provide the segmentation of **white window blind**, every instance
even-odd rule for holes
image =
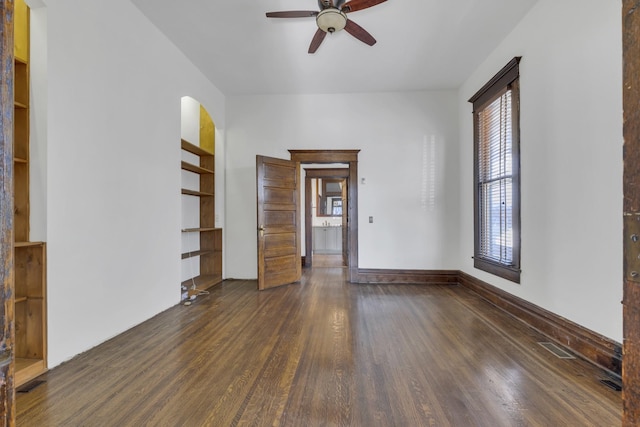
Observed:
[[[507,90],[482,110],[478,112],[478,184],[479,204],[478,208],[479,220],[479,254],[483,257],[505,265],[513,265],[513,190],[512,133],[512,90]]]

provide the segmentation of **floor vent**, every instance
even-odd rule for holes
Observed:
[[[540,345],[552,353],[559,358],[564,359],[575,359],[575,357],[560,347],[555,344],[551,342],[539,342]]]
[[[27,393],[31,391],[37,387],[46,382],[43,380],[34,380],[30,382],[23,385],[16,389],[17,394],[18,393]]]
[[[622,386],[618,383],[614,381],[606,379],[601,380],[599,381],[608,387],[616,391],[620,391],[622,390]]]

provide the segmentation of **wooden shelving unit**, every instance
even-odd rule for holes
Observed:
[[[14,237],[17,242],[29,241],[29,219],[30,215],[29,198],[29,82],[28,50],[18,48],[18,38],[22,39],[26,35],[19,35],[23,31],[16,20],[16,48],[14,66],[14,169]],[[20,1],[16,3],[16,13],[18,10]]]
[[[45,284],[46,258],[45,242],[16,242],[15,251],[15,320],[16,342],[15,352],[16,356],[15,385],[19,386],[45,372],[47,368],[46,359],[46,288]]]
[[[197,233],[199,237],[199,249],[181,254],[182,260],[199,256],[200,274],[182,282],[181,287],[188,289],[188,297],[217,284],[222,281],[222,228],[215,228],[215,154],[201,147],[181,139],[181,149],[199,157],[199,164],[193,164],[185,161],[181,161],[181,169],[199,175],[199,190],[182,188],[181,194],[199,199],[200,212],[199,227],[189,228],[183,228],[181,233]]]
[[[30,192],[29,171],[30,167],[29,104],[30,93],[29,80],[29,9],[23,0],[15,0],[14,91],[14,220],[15,320],[15,385],[19,386],[47,371],[46,274],[46,244],[42,242],[30,242]]]

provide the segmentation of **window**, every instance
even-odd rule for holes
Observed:
[[[519,145],[519,68],[520,56],[511,61],[468,101],[473,103],[474,131],[474,267],[518,283],[520,282],[520,172]]]

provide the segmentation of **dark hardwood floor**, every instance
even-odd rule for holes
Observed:
[[[47,382],[17,397],[17,425],[31,426],[233,426],[239,425],[280,426],[620,426],[621,395],[599,383],[607,374],[579,359],[561,360],[538,344],[545,337],[496,309],[461,286],[393,285],[355,285],[344,282],[344,268],[316,268],[305,270],[301,283],[258,293],[255,281],[228,281],[210,290],[210,295],[199,298],[192,306],[177,306],[54,369],[41,377]]]

